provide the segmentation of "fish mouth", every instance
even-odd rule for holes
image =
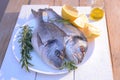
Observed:
[[[82,46],[80,46],[80,53],[74,53],[74,57],[77,58],[77,64],[81,63],[83,59],[85,54],[86,54],[86,51],[84,47]]]
[[[66,45],[65,51],[68,58],[70,60],[76,64],[77,64],[81,63],[83,59],[85,54],[86,54],[87,48],[87,41],[78,36],[71,36],[73,37],[69,37],[67,38],[65,43]]]
[[[60,51],[60,50],[56,50],[54,54],[55,54],[56,57],[56,59],[53,60],[52,62],[54,64],[55,67],[59,69],[63,66],[63,62],[65,62],[63,61],[65,56],[63,55],[63,51]],[[55,57],[54,58],[55,58]]]
[[[59,47],[58,40],[54,39],[52,40],[50,40],[45,43],[44,47],[46,48],[47,52],[47,56],[48,60],[52,66],[53,67],[57,69],[60,69],[62,67],[63,63],[63,62],[65,55],[62,49],[60,48]],[[48,50],[47,51],[47,49],[48,49]]]
[[[74,53],[73,55],[76,59],[77,61],[74,63],[77,64],[81,63],[84,57],[85,52],[82,53],[81,54],[79,53]]]

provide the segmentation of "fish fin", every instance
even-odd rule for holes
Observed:
[[[32,14],[36,17],[38,16],[38,12],[34,11],[36,10],[31,9]]]
[[[41,16],[42,18],[42,14],[43,10],[40,10],[36,11],[32,9],[31,10],[32,14],[36,17],[37,17]]]
[[[32,45],[34,49],[37,53],[40,53],[39,49],[42,45],[41,39],[39,38],[38,33],[35,29],[35,31],[33,33],[31,41]]]
[[[64,39],[65,44],[73,37],[70,36],[65,36]]]
[[[38,46],[41,46],[43,44],[40,37],[38,31],[37,34],[37,38]]]

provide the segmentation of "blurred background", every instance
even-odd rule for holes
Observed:
[[[1,19],[5,11],[7,5],[9,1],[10,0],[0,0],[0,22],[1,20]]]

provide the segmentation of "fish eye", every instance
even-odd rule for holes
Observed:
[[[59,50],[56,50],[55,53],[56,56],[59,57],[61,53]]]
[[[84,46],[80,46],[80,48],[81,52],[85,52],[85,50]]]
[[[58,41],[55,39],[51,40],[48,40],[46,44],[44,45],[47,46],[49,45],[49,46]]]
[[[55,53],[56,56],[63,60],[64,59],[64,55],[62,54],[63,53],[58,50],[56,50]]]

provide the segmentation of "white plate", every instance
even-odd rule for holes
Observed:
[[[40,59],[39,55],[34,51],[33,51],[30,53],[32,57],[32,60],[29,62],[31,63],[35,66],[29,66],[29,69],[36,72],[44,74],[56,75],[57,74],[63,74],[68,73],[68,71],[64,69],[65,70],[57,70],[52,68],[45,63],[44,62],[44,61]],[[20,62],[21,56],[20,51],[20,47],[18,42],[18,38],[17,35],[18,37],[20,30],[21,32],[21,28],[17,29],[17,30],[13,38],[12,44],[12,48],[13,52],[14,55],[18,62],[19,60]],[[76,66],[78,66],[78,67],[83,64],[89,59],[92,54],[92,52],[94,48],[94,43],[95,45],[94,41],[90,43],[89,44],[88,50],[84,58],[82,63]],[[25,25],[28,25],[34,28],[32,28],[33,31],[36,25],[36,23],[34,19],[31,20],[25,23]]]

